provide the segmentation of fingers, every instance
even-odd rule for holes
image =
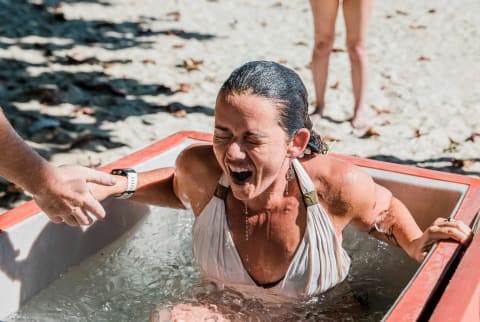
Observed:
[[[90,182],[102,185],[109,186],[115,185],[117,183],[117,179],[113,175],[103,172],[87,168],[84,168],[84,172],[83,174],[86,181],[86,182]]]
[[[65,174],[74,179],[80,179],[85,182],[89,182],[96,183],[101,185],[110,186],[117,184],[117,178],[113,175],[100,171],[82,166],[72,165],[64,165],[57,168],[62,174]]]
[[[63,220],[70,226],[90,225],[92,223],[92,219],[88,216],[83,208],[79,207],[75,207],[71,209],[71,213],[64,216],[63,215]]]
[[[51,221],[56,224],[63,222],[63,220],[61,216],[51,216],[53,217],[48,217],[50,221]]]
[[[430,237],[435,240],[448,239],[452,239],[457,241],[464,245],[468,245],[473,238],[473,234],[469,226],[462,222],[457,220],[453,219],[438,218],[434,223],[429,229]]]
[[[106,216],[106,213],[104,209],[100,203],[90,194],[88,194],[85,198],[83,206],[84,210],[88,211],[89,212],[98,219],[101,220],[105,220]]]

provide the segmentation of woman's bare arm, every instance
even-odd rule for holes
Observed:
[[[433,244],[440,240],[449,239],[455,240],[466,245],[471,239],[471,229],[461,221],[450,222],[443,218],[438,218],[423,232],[421,231],[407,207],[399,200],[393,196],[389,190],[375,183],[369,175],[359,169],[354,170],[350,177],[356,180],[345,180],[345,194],[352,206],[352,224],[363,230],[367,230],[377,238],[399,246],[411,257],[420,262],[424,259]]]

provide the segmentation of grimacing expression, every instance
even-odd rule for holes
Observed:
[[[248,93],[221,93],[217,99],[215,111],[215,126],[213,143],[215,155],[219,164],[228,178],[234,196],[240,200],[248,200],[257,197],[264,192],[271,190],[276,183],[280,184],[277,179],[283,177],[279,174],[284,174],[288,165],[287,158],[288,138],[286,133],[279,124],[279,103],[273,100],[252,94]]]

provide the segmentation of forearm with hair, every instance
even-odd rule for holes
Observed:
[[[0,175],[6,179],[19,185],[26,190],[34,194],[43,189],[43,178],[47,176],[49,171],[51,171],[51,167],[47,162],[25,143],[12,127],[0,109],[0,146],[2,149],[2,153],[0,153]]]

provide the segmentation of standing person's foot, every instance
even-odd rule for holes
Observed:
[[[352,128],[357,129],[365,129],[369,127],[370,125],[370,124],[364,113],[360,113],[356,115],[354,115],[354,116],[350,121]]]
[[[317,106],[314,111],[309,116],[313,124],[314,124],[320,120],[323,117],[324,107]]]

